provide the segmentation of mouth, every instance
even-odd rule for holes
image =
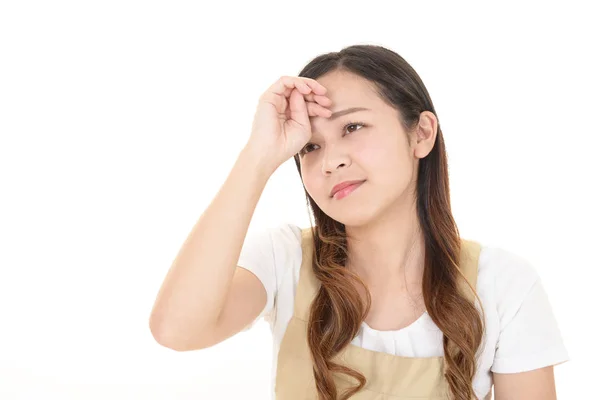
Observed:
[[[352,193],[366,181],[358,181],[358,182],[345,186],[342,188],[338,190],[333,192],[333,193],[330,197],[334,199],[339,200],[348,196]]]

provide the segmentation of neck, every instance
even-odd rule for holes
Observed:
[[[358,274],[368,283],[374,286],[393,285],[400,289],[404,288],[421,287],[424,258],[424,241],[418,220],[415,202],[405,202],[384,213],[378,218],[365,225],[357,226],[346,226],[346,231],[348,238],[348,249],[349,253],[347,267]]]

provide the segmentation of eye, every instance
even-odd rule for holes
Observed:
[[[364,127],[365,124],[360,122],[356,122],[354,123],[350,123],[344,126],[344,133],[348,127],[353,126],[359,126]],[[357,128],[356,130],[358,130]]]
[[[362,122],[353,122],[346,124],[343,128],[343,132],[346,133],[352,133],[360,129],[356,129],[352,132],[347,132],[347,129],[352,126],[359,126],[363,127],[367,125],[366,124]],[[302,155],[312,152],[308,150],[312,147],[310,146],[315,146],[314,144],[310,143],[309,143],[298,153]]]

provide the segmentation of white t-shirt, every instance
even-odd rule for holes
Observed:
[[[482,246],[479,261],[476,290],[482,302],[486,319],[486,331],[484,337],[484,346],[473,383],[474,390],[478,398],[483,398],[490,391],[492,384],[492,372],[503,373],[516,373],[562,363],[569,360],[555,317],[540,278],[532,265],[522,257],[500,248],[487,246],[480,242]],[[267,303],[262,312],[244,331],[250,329],[258,319],[264,318],[270,325],[273,336],[272,386],[274,399],[274,387],[278,353],[285,330],[293,314],[295,295],[302,261],[301,228],[293,224],[284,223],[275,227],[247,233],[237,265],[254,273],[264,285],[267,293]],[[364,321],[357,336],[353,339],[352,344],[371,350],[409,357],[443,357],[442,333],[426,312],[417,321],[402,329],[394,331],[379,331],[371,328]]]

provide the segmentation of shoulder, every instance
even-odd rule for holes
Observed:
[[[283,241],[295,247],[301,243],[301,232],[304,229],[293,223],[285,222],[278,225],[274,229],[274,233]]]
[[[264,263],[269,265],[278,278],[292,265],[296,265],[302,256],[301,247],[301,228],[294,223],[284,222],[269,226],[264,226],[250,230],[247,234],[242,251],[242,256],[246,258],[262,259]]]
[[[297,253],[301,249],[302,232],[302,228],[293,223],[287,222],[283,222],[281,223],[264,228],[259,232],[257,234],[270,243],[276,255],[291,254]]]
[[[279,224],[250,229],[247,233],[245,240],[246,245],[261,245],[264,247],[270,248],[274,251],[279,251],[287,249],[288,247],[292,249],[299,245],[301,240],[301,228],[294,224],[287,222],[279,223]]]
[[[540,277],[537,269],[527,258],[516,252],[502,247],[482,244],[478,266],[477,293],[487,306],[488,310],[497,316],[500,326],[504,325],[514,317],[526,300],[532,296],[536,288],[540,286]]]
[[[482,244],[478,265],[478,286],[489,289],[493,288],[497,294],[505,294],[509,292],[521,292],[526,291],[534,285],[539,278],[537,268],[525,257],[513,251],[497,246]]]

